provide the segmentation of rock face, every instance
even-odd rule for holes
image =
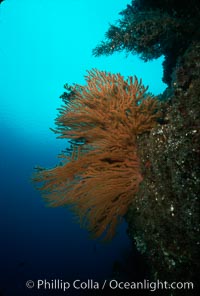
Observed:
[[[197,276],[199,272],[198,254],[200,241],[199,232],[199,217],[200,165],[200,43],[194,42],[190,46],[178,60],[172,74],[172,81],[171,85],[163,94],[161,98],[166,102],[165,118],[162,124],[151,130],[150,134],[145,134],[138,138],[138,145],[144,178],[139,191],[128,213],[127,218],[129,225],[128,231],[131,238],[136,244],[138,248],[146,257],[152,272],[152,277],[170,281],[190,281],[197,282]]]
[[[160,124],[147,133],[137,136],[137,148],[140,160],[143,180],[126,217],[129,226],[128,231],[130,237],[136,245],[138,249],[145,257],[150,267],[152,278],[173,281],[189,281],[198,282],[197,277],[199,273],[198,254],[200,241],[199,228],[199,219],[200,165],[200,36],[199,32],[200,8],[199,1],[158,1],[134,0],[120,13],[121,17],[115,25],[111,25],[105,36],[105,40],[93,50],[94,55],[109,55],[116,51],[125,51],[129,53],[137,54],[146,61],[164,56],[163,69],[163,80],[168,86],[165,92],[160,96],[164,117],[160,120]],[[176,295],[175,291],[170,291],[170,295]]]

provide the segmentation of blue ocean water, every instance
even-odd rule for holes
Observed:
[[[33,188],[30,179],[33,169],[38,157],[44,157],[47,159],[52,157],[52,149],[47,153],[42,152],[38,155],[37,150],[18,139],[11,133],[3,134],[1,145],[2,160],[1,163],[1,193],[0,206],[1,228],[1,249],[0,256],[1,268],[0,289],[4,295],[20,295],[19,291],[23,291],[23,287],[27,280],[48,279],[60,278],[68,281],[80,278],[104,279],[112,276],[112,266],[114,261],[117,260],[126,252],[130,250],[130,243],[125,232],[125,225],[121,225],[117,236],[110,244],[103,244],[96,240],[90,239],[86,230],[80,228],[79,224],[75,223],[73,216],[66,208],[51,208],[47,207],[41,198],[39,193]]]
[[[165,87],[161,80],[162,73],[161,60],[146,65],[136,57],[126,58],[117,54],[109,58],[95,58],[91,56],[92,50],[103,37],[109,23],[118,18],[116,14],[125,7],[128,1],[124,0],[116,1],[102,1],[96,5],[93,0],[59,1],[30,1],[4,0],[0,6],[0,35],[1,39],[0,52],[0,93],[1,161],[0,180],[1,184],[0,213],[0,266],[1,270],[0,285],[0,296],[30,295],[30,291],[25,286],[27,280],[50,279],[62,279],[66,281],[72,281],[77,278],[103,280],[112,276],[114,262],[123,260],[125,256],[131,252],[131,244],[126,233],[126,226],[125,221],[119,228],[116,237],[108,244],[103,244],[96,240],[90,239],[86,230],[80,228],[79,224],[75,223],[72,213],[67,208],[48,208],[31,182],[31,177],[36,165],[47,167],[53,167],[58,161],[56,156],[68,144],[63,140],[57,140],[55,135],[48,129],[53,126],[57,112],[56,108],[61,104],[59,97],[62,93],[64,83],[83,83],[86,70],[94,67],[103,70],[122,73],[124,75],[137,75],[142,78],[146,84],[150,84],[150,90],[156,94],[161,93]],[[44,295],[37,292],[36,295]]]

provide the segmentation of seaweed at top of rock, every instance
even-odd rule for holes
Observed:
[[[197,41],[200,37],[199,27],[200,25],[200,6],[199,1],[194,0],[189,2],[187,1],[146,1],[138,0],[132,2],[127,8],[120,13],[121,17],[115,25],[111,25],[105,35],[105,41],[102,41],[93,51],[94,56],[105,55],[109,55],[117,51],[121,51],[125,50],[128,53],[139,54],[142,59],[146,61],[157,58],[164,55],[165,59],[163,63],[164,71],[163,81],[169,85],[171,82],[171,75],[174,67],[179,56],[181,56],[192,41]]]

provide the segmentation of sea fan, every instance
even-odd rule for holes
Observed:
[[[52,169],[38,169],[34,177],[34,182],[42,182],[40,189],[44,197],[52,207],[70,205],[80,219],[81,223],[86,226],[96,238],[105,233],[105,239],[111,239],[115,233],[116,227],[126,212],[134,197],[143,178],[140,169],[140,162],[137,155],[137,146],[136,142],[137,136],[152,129],[156,124],[156,120],[160,115],[158,111],[158,101],[146,92],[147,88],[142,85],[142,81],[138,81],[136,77],[130,77],[126,80],[119,74],[113,74],[93,69],[86,77],[86,86],[74,85],[69,95],[63,99],[64,105],[59,109],[60,113],[56,120],[57,128],[54,132],[59,134],[61,138],[70,139],[72,144],[71,153],[62,155],[63,159],[61,164]]]

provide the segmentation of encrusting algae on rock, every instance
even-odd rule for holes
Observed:
[[[138,157],[136,140],[139,135],[150,131],[157,124],[157,120],[160,116],[158,99],[147,93],[147,88],[135,77],[129,77],[125,80],[120,74],[113,74],[93,69],[87,73],[85,86],[78,85],[68,88],[71,93],[63,97],[64,105],[59,110],[59,115],[56,121],[57,128],[53,131],[58,134],[60,138],[70,139],[71,147],[70,153],[62,154],[62,164],[51,169],[44,169],[38,168],[33,179],[37,182],[42,182],[40,190],[48,203],[53,207],[62,206],[70,206],[80,219],[81,224],[85,225],[94,237],[99,237],[105,233],[105,239],[111,239],[115,233],[117,225],[126,213],[143,178],[140,168],[140,161]]]

